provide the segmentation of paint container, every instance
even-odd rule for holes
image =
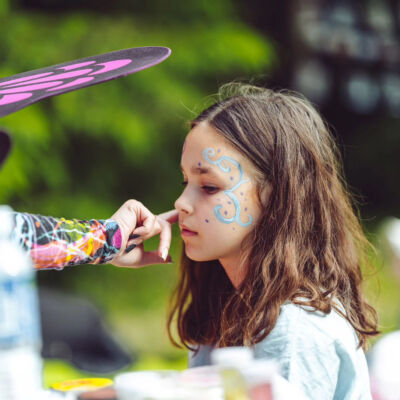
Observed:
[[[189,369],[180,373],[177,371],[146,371],[126,373],[118,375],[115,379],[115,386],[118,400],[219,400],[224,400],[224,393],[218,368],[209,366]]]
[[[274,393],[274,385],[275,377],[278,376],[279,370],[278,364],[273,361],[262,359],[254,359],[251,349],[243,347],[229,347],[214,350],[211,355],[212,362],[219,367],[220,372],[223,382],[226,400],[276,400]]]
[[[259,359],[261,360],[254,360],[250,363],[242,368],[241,371],[245,381],[248,395],[250,400],[274,400],[273,389],[274,376],[278,374],[278,367],[275,362]]]
[[[223,389],[221,376],[219,372],[219,368],[215,366],[205,366],[203,367],[191,368],[181,372],[178,378],[178,385],[183,391],[187,392],[187,400],[224,400],[224,389]]]
[[[115,387],[117,394],[118,400],[186,400],[188,393],[179,387],[178,381],[179,373],[178,371],[140,371],[138,372],[129,372],[120,374],[115,377]]]
[[[115,388],[112,386],[108,386],[97,390],[81,393],[78,397],[78,400],[118,400]]]
[[[111,379],[103,378],[82,378],[84,379],[69,380],[57,383],[51,385],[51,389],[59,393],[64,394],[66,398],[70,398],[75,399],[80,395],[91,391],[95,391],[112,386],[113,382]]]
[[[215,349],[211,354],[212,363],[218,367],[221,375],[226,400],[250,400],[249,394],[245,378],[242,372],[242,368],[243,368],[251,363],[254,358],[250,349],[243,347],[228,347],[224,348]]]

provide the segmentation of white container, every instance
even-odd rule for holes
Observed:
[[[212,351],[211,358],[212,363],[219,368],[223,384],[225,399],[228,400],[250,400],[249,392],[245,378],[242,372],[243,368],[251,364],[253,360],[253,354],[251,350],[245,347],[227,347],[225,348],[219,348]]]
[[[222,366],[243,366],[249,363],[253,360],[253,353],[249,348],[245,347],[238,346],[236,347],[227,347],[214,349],[211,353],[211,360],[213,365]]]
[[[222,381],[219,368],[215,366],[204,366],[202,367],[191,368],[181,372],[178,378],[178,384],[180,388],[185,389],[188,394],[186,400],[224,400],[224,390],[222,385]]]
[[[224,400],[224,394],[218,369],[214,367],[200,367],[186,370],[180,373],[177,371],[145,371],[124,373],[116,376],[114,384],[119,400],[220,400]]]
[[[372,392],[376,397],[377,399],[388,400],[400,400],[400,331],[395,331],[384,335],[377,341],[370,351],[369,358],[369,370],[371,381],[371,386]]]
[[[274,377],[278,372],[279,369],[277,364],[272,361],[261,359],[253,360],[253,361],[242,368],[241,372],[244,377],[249,397],[252,400],[270,400],[275,399],[273,388]]]
[[[179,372],[175,371],[141,371],[137,372],[129,372],[120,374],[115,377],[114,384],[119,400],[185,400],[184,393],[181,393],[182,391],[177,390],[177,383]]]

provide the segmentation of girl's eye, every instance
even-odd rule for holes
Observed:
[[[202,186],[202,189],[208,194],[212,194],[217,193],[219,189],[217,187],[211,186]]]
[[[213,194],[218,192],[219,190],[219,188],[217,187],[205,185],[201,187],[202,190],[208,194]],[[181,182],[182,186],[187,186],[188,182],[187,181],[183,181]]]

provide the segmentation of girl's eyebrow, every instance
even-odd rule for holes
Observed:
[[[211,175],[217,177],[217,174],[211,169],[207,167],[199,166],[195,166],[193,165],[190,169],[191,173],[195,175],[202,175],[206,174]],[[182,165],[180,166],[182,171],[183,173],[184,171],[184,169]]]

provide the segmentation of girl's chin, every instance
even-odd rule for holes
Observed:
[[[190,255],[186,253],[186,255],[189,259],[193,261],[198,262],[209,261],[201,257],[197,257],[193,255]]]
[[[215,260],[215,258],[209,257],[203,254],[197,254],[194,252],[193,252],[186,248],[185,251],[185,255],[191,260],[197,262],[203,262]]]

